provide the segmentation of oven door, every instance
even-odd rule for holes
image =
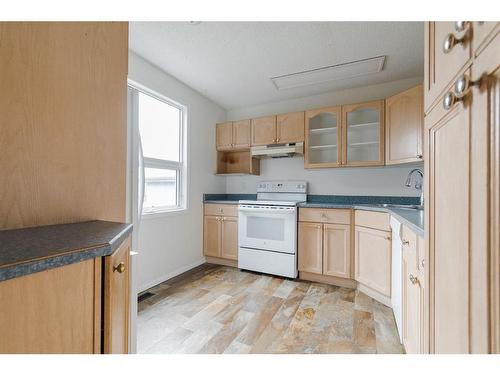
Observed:
[[[296,250],[296,243],[297,211],[296,207],[276,206],[263,206],[239,205],[239,220],[238,229],[239,247],[266,250],[285,253],[295,254]]]

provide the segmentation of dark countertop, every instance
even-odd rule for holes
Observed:
[[[424,237],[424,211],[411,209],[390,207],[383,207],[366,204],[356,204],[352,205],[329,203],[310,203],[307,202],[303,203],[299,203],[297,207],[308,208],[351,208],[361,210],[365,210],[381,212],[386,212],[390,214],[403,224],[407,225],[411,229],[420,237]]]
[[[240,202],[237,200],[204,200],[204,203],[217,204],[228,204],[232,205],[237,204]]]
[[[88,221],[78,223],[64,224],[0,231],[0,281],[6,280],[25,275],[98,257],[110,255],[115,251],[131,232],[132,225],[128,224],[104,221]]]

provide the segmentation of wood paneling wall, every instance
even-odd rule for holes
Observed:
[[[0,28],[0,144],[0,229],[6,229],[96,219],[124,221],[126,198],[126,113],[128,41],[128,24],[107,22],[66,23],[62,22],[1,22]]]

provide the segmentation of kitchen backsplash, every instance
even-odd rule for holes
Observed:
[[[304,162],[302,157],[271,159],[261,159],[261,176],[246,175],[242,176],[226,176],[226,194],[255,194],[257,185],[260,181],[271,180],[304,180],[308,182],[308,193],[314,195],[374,196],[405,196],[416,197],[421,194],[414,187],[408,188],[404,184],[409,171],[414,168],[423,168],[423,162],[396,166],[357,168],[331,168],[311,170],[304,169]]]

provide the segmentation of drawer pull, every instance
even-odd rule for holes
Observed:
[[[392,237],[388,236],[384,238],[387,240],[391,240],[391,238]]]
[[[456,21],[455,24],[455,30],[458,32],[462,32],[469,28],[470,23],[469,21]]]
[[[463,101],[467,96],[470,92],[471,87],[476,86],[481,84],[482,77],[475,81],[471,81],[468,75],[462,75],[455,81],[453,92],[451,91],[446,94],[443,99],[443,106],[446,111],[453,107],[453,105],[459,101]]]
[[[113,272],[123,273],[125,270],[125,264],[122,262],[121,261],[118,265],[113,267]]]
[[[417,159],[423,159],[423,155],[421,154],[419,154],[415,157],[417,157]]]
[[[449,92],[444,96],[443,101],[443,108],[446,110],[448,110],[453,107],[453,106],[457,101],[458,99],[453,92]]]
[[[467,39],[468,33],[465,33],[462,37],[458,38],[454,35],[454,34],[451,33],[447,34],[443,42],[442,49],[445,54],[450,53],[452,50],[456,45],[465,43]]]
[[[481,84],[483,77],[482,75],[480,78],[475,81],[471,81],[469,76],[465,74],[464,74],[457,78],[457,79],[454,86],[454,93],[457,98],[462,98],[469,94],[470,90],[473,86],[477,86],[481,85]]]
[[[404,239],[402,241],[403,246],[404,245],[409,245],[409,241]]]
[[[410,273],[409,278],[410,281],[413,285],[418,284],[420,283],[417,277],[416,277],[411,274]]]

